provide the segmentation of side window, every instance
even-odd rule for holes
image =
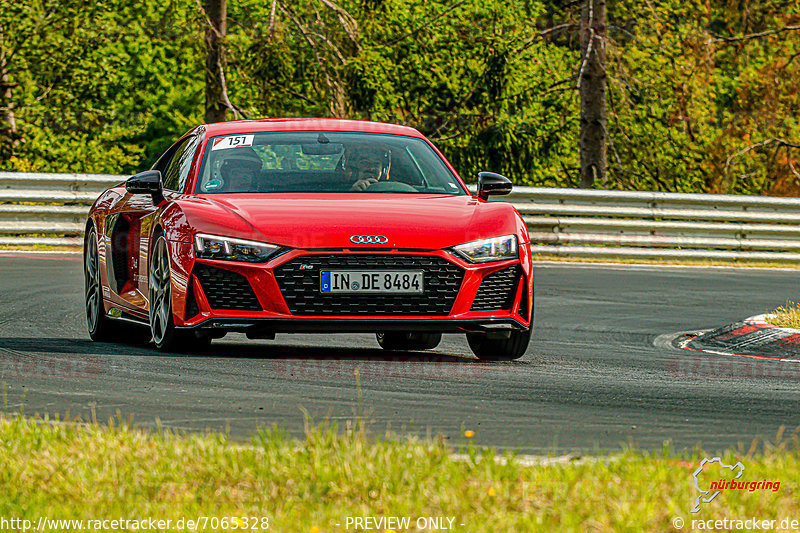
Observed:
[[[183,192],[187,181],[195,153],[202,140],[202,135],[197,135],[189,138],[189,142],[185,146],[182,153],[179,156],[179,165],[178,186],[177,191]]]
[[[163,153],[155,164],[153,165],[152,170],[159,170],[162,175],[162,179],[176,151],[179,146],[172,145],[164,154]]]
[[[182,141],[175,149],[172,156],[166,165],[164,170],[159,169],[162,173],[163,187],[168,190],[179,191],[180,184],[181,164],[187,152],[191,152],[192,156],[194,151],[187,151],[186,147],[194,138],[190,137]],[[188,167],[186,173],[188,174]]]

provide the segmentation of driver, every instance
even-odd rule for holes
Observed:
[[[382,180],[388,180],[391,163],[390,152],[376,146],[367,144],[353,144],[346,147],[344,155],[345,159],[344,166],[348,178],[352,182],[351,191],[364,191],[372,184]]]
[[[258,191],[260,177],[262,166],[262,160],[252,148],[248,147],[230,149],[231,153],[226,155],[225,159],[220,167],[219,171],[224,181],[224,190],[234,192],[254,192]]]

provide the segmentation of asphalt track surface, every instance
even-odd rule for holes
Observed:
[[[228,430],[235,438],[247,439],[258,427],[277,424],[300,436],[305,412],[318,422],[327,419],[344,426],[356,416],[364,416],[373,432],[443,436],[453,443],[463,442],[463,430],[474,430],[476,444],[528,453],[598,453],[617,450],[631,442],[644,449],[658,449],[669,440],[675,450],[698,445],[711,452],[741,445],[748,449],[754,438],[773,439],[782,425],[789,431],[800,425],[800,364],[720,356],[676,350],[655,341],[664,334],[712,328],[775,308],[798,295],[798,271],[773,270],[558,264],[541,264],[536,267],[536,328],[531,346],[522,361],[487,364],[473,359],[463,336],[447,336],[436,351],[394,355],[381,351],[372,335],[278,335],[275,341],[249,341],[237,334],[215,341],[210,352],[193,356],[162,354],[145,345],[91,343],[86,332],[82,304],[82,265],[79,256],[31,256],[0,253],[0,381],[4,390],[3,411],[105,421],[115,416],[145,427],[161,426],[185,431]]]

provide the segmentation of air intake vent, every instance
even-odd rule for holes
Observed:
[[[262,308],[255,294],[246,277],[238,273],[201,264],[197,264],[193,273],[199,280],[212,309],[225,310],[238,310],[261,311]]]
[[[526,281],[525,277],[523,276],[520,281],[522,288],[522,293],[520,305],[519,309],[519,313],[522,318],[526,320],[530,320],[528,309],[528,293]]]
[[[483,279],[475,299],[472,304],[471,311],[484,311],[511,310],[516,290],[521,273],[520,265],[515,265],[490,274]]]
[[[190,282],[187,292],[186,299],[186,304],[185,309],[184,320],[188,320],[193,317],[199,314],[199,308],[195,296],[194,292],[193,283]]]

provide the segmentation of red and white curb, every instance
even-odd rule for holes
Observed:
[[[729,356],[785,362],[800,363],[800,329],[780,327],[767,322],[768,314],[760,314],[717,329],[693,335],[689,335],[675,343],[678,347],[688,350]]]

